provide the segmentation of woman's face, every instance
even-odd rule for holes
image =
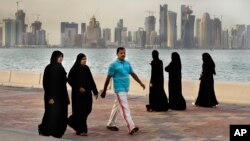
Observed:
[[[63,58],[64,57],[60,56],[57,58],[57,62],[61,64],[63,60]]]
[[[87,59],[88,58],[84,57],[82,58],[80,63],[82,64],[80,65],[86,65]]]

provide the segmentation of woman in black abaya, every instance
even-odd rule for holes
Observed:
[[[69,72],[68,81],[72,88],[72,114],[69,118],[68,121],[68,125],[73,128],[76,132],[77,135],[86,136],[88,132],[87,123],[87,119],[92,110],[92,91],[97,99],[98,95],[98,92],[93,78],[91,72],[89,68],[86,64],[86,56],[83,54],[79,54],[76,59],[75,63]]]
[[[181,73],[181,62],[179,54],[177,52],[173,52],[171,58],[172,56],[172,60],[170,63],[165,69],[165,71],[169,73],[169,82],[168,86],[169,90],[169,108],[173,110],[185,110],[186,108],[186,102],[183,96],[182,95],[182,90]]]
[[[62,65],[63,55],[60,51],[54,51],[52,54],[50,64],[46,67],[44,71],[43,82],[43,87],[45,92],[44,97],[45,112],[43,117],[42,122],[38,127],[39,133],[39,135],[50,136],[50,135],[55,137],[60,138],[62,137],[66,129],[67,125],[67,121],[68,109],[69,99],[66,86],[67,81],[66,74],[65,70]]]
[[[202,54],[203,63],[202,67],[202,71],[200,79],[200,84],[198,96],[195,103],[196,106],[207,107],[213,107],[219,104],[218,103],[218,102],[215,95],[214,86],[214,80],[213,75],[216,75],[215,68],[215,64],[213,60],[209,54],[207,53],[203,53],[205,54]]]
[[[152,53],[153,61],[152,59],[151,66],[152,69],[151,72],[150,86],[149,91],[150,91],[149,96],[149,105],[146,105],[147,111],[168,111],[168,100],[164,90],[164,81],[163,68],[163,64],[161,60],[159,59],[159,55],[158,51],[154,50]]]

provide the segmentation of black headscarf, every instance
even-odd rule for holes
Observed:
[[[157,50],[153,50],[152,55],[153,60],[159,60],[159,54]]]
[[[209,56],[211,55],[207,53],[203,53],[202,56],[203,61],[204,65],[212,69],[214,75],[215,73],[216,75],[215,68],[215,64],[211,56]]]
[[[52,64],[57,64],[58,63],[57,60],[61,55],[63,58],[63,53],[57,50],[53,52],[51,57],[50,62]]]
[[[172,63],[174,63],[176,67],[180,68],[181,71],[181,62],[179,54],[177,52],[173,52],[171,58],[172,56]]]
[[[81,65],[80,63],[81,63],[82,58],[86,57],[86,55],[82,53],[78,54],[78,55],[75,62],[73,66],[74,67]]]

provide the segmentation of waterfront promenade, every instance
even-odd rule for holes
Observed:
[[[192,100],[190,99],[187,100],[187,111],[176,111],[170,110],[167,112],[147,112],[145,106],[148,102],[148,98],[145,94],[135,95],[131,95],[128,97],[133,118],[136,124],[140,127],[140,131],[136,134],[132,136],[128,135],[124,121],[119,116],[118,120],[120,131],[116,132],[109,131],[105,127],[113,104],[114,96],[110,91],[105,100],[100,98],[93,101],[93,110],[89,117],[88,123],[89,129],[89,135],[86,137],[76,136],[73,130],[69,127],[67,129],[62,139],[64,140],[105,141],[128,141],[132,140],[141,141],[177,141],[206,141],[208,140],[229,141],[229,124],[250,124],[249,118],[250,116],[250,104],[242,104],[239,100],[234,103],[223,102],[223,100],[220,100],[220,106],[216,108],[206,108],[196,107],[191,104]],[[43,101],[43,90],[40,88],[23,88],[0,86],[0,141],[57,141],[58,139],[51,137],[47,137],[39,136],[37,130],[37,126],[41,121],[44,112]],[[71,104],[69,107],[69,115],[71,112]]]

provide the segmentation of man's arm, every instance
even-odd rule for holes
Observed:
[[[101,94],[101,97],[104,98],[105,98],[106,94],[106,91],[110,81],[111,77],[112,76],[107,76],[104,86],[104,88]]]
[[[143,84],[135,73],[131,73],[131,75],[134,79],[136,81],[141,85],[141,88],[142,86],[144,90],[145,89],[145,85]]]

